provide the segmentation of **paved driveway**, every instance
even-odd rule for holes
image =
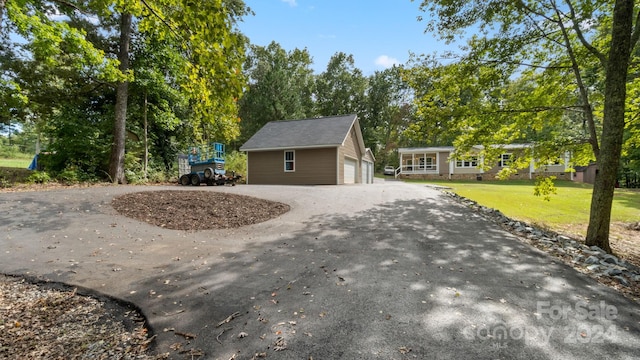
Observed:
[[[0,194],[0,272],[31,275],[85,287],[135,303],[143,310],[158,337],[156,351],[172,353],[172,359],[192,358],[169,348],[172,344],[203,351],[208,359],[250,359],[257,354],[272,359],[598,359],[632,359],[640,357],[640,313],[638,305],[529,246],[441,194],[424,186],[389,181],[366,185],[302,187],[264,186],[202,187],[202,191],[222,191],[256,196],[291,204],[291,211],[275,220],[235,230],[188,232],[158,228],[117,215],[109,204],[113,197],[126,192],[173,189],[194,190],[180,187],[108,187],[45,192]],[[176,333],[190,333],[197,337],[189,341]],[[232,314],[238,316],[218,327],[219,323]]]

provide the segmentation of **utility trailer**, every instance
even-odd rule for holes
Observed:
[[[202,184],[210,185],[221,185],[230,184],[233,186],[242,177],[233,172],[228,176],[225,169],[225,148],[224,144],[214,142],[207,146],[192,146],[189,150],[189,155],[182,154],[178,155],[179,172],[179,183],[184,186],[190,185],[194,186],[198,186]]]

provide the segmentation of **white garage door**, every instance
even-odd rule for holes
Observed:
[[[363,161],[362,166],[362,182],[368,184],[374,183],[373,182],[373,164],[369,162],[365,161]]]
[[[354,184],[355,182],[356,176],[357,162],[354,160],[347,158],[345,158],[344,163],[344,183],[347,184]]]

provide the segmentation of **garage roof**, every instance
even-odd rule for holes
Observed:
[[[242,151],[258,151],[301,148],[313,148],[342,146],[352,127],[356,124],[356,129],[358,136],[361,149],[364,151],[364,146],[360,127],[355,114],[307,119],[275,121],[269,122],[249,139],[240,149]]]

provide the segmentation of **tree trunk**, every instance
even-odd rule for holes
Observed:
[[[3,20],[4,12],[6,5],[6,0],[0,0],[0,34],[3,34],[2,24]]]
[[[147,119],[148,109],[147,90],[145,90],[144,97],[144,107],[143,111],[144,127],[144,152],[143,167],[144,179],[147,180],[148,176],[148,164],[149,160],[148,143],[148,117]]]
[[[603,127],[601,139],[600,155],[598,159],[598,169],[593,190],[589,224],[585,243],[590,246],[595,245],[610,253],[609,236],[612,203],[623,141],[627,74],[631,50],[631,36],[633,25],[634,0],[616,0],[614,10],[611,43],[606,69],[605,92]]]
[[[114,135],[109,167],[109,173],[112,182],[122,184],[126,182],[124,174],[125,141],[126,129],[127,104],[128,96],[128,81],[123,81],[117,85],[116,93]],[[132,14],[122,14],[120,25],[120,36],[118,58],[120,62],[119,69],[125,74],[129,69],[129,54],[130,38],[132,23]]]

